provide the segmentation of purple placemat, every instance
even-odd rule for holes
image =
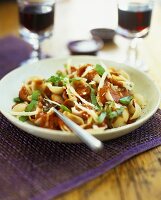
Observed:
[[[20,130],[13,125],[4,117],[0,114],[0,200],[17,200],[21,199],[26,200],[26,199],[37,200],[48,200],[62,193],[80,185],[98,176],[135,155],[161,144],[161,110],[158,110],[156,114],[145,124],[140,128],[133,132],[127,135],[117,139],[105,142],[105,147],[101,152],[97,153],[92,152],[84,144],[67,144],[49,141],[34,137]]]
[[[28,59],[29,59],[31,53],[33,49],[32,49],[31,45],[30,45],[21,39],[17,37],[13,36],[10,36],[0,39],[0,79],[7,73],[17,67],[24,61]]]

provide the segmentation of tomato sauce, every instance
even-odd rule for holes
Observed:
[[[107,91],[109,90],[112,97],[115,102],[118,103],[120,99],[121,98],[127,96],[129,96],[129,91],[125,89],[123,89],[120,91],[116,91],[109,86],[110,85],[106,85],[102,88],[100,88],[99,93],[99,97],[102,104],[105,104],[107,102],[106,95]]]
[[[85,77],[88,81],[89,82],[90,82],[94,79],[95,75],[99,74],[94,70],[91,70],[90,73],[89,71]]]
[[[83,98],[87,100],[88,99],[90,98],[90,94],[91,90],[89,86],[84,83],[80,81],[74,81],[73,86],[74,84],[74,88],[79,95]]]
[[[20,99],[25,100],[23,101],[28,101],[28,98],[27,98],[29,94],[25,86],[23,86],[19,92],[19,95]]]
[[[44,92],[46,96],[50,98],[51,94],[52,94],[48,87],[45,87]]]
[[[107,101],[106,96],[105,96],[107,92],[107,90],[110,88],[107,86],[102,87],[104,88],[100,88],[99,93],[99,98],[102,104],[105,104]]]
[[[83,73],[84,73],[87,67],[88,66],[83,66],[79,68],[77,72],[77,74],[80,78],[81,77]]]
[[[82,118],[85,120],[87,120],[89,118],[89,114],[88,113],[84,111],[82,114]]]

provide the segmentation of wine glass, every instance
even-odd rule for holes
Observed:
[[[41,51],[41,43],[43,40],[52,36],[53,27],[54,23],[55,5],[55,0],[17,0],[19,13],[20,29],[20,36],[26,41],[32,45],[34,50],[31,54],[31,56],[30,60],[38,60],[43,58],[44,57]]]
[[[125,61],[126,63],[139,69],[143,71],[147,71],[147,66],[144,62],[143,59],[139,58],[138,47],[137,49],[138,40],[140,40],[148,35],[150,27],[153,4],[153,0],[118,0],[118,27],[117,32],[124,37],[131,39],[130,45],[129,45],[127,57]]]

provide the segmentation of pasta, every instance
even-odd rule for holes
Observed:
[[[142,113],[142,109],[147,105],[142,95],[134,93],[134,83],[130,80],[130,76],[125,71],[121,69],[118,70],[112,67],[106,68],[103,63],[94,65],[92,64],[83,64],[78,67],[68,64],[65,67],[63,71],[58,71],[53,75],[47,79],[37,76],[29,78],[22,86],[19,91],[18,97],[14,98],[15,103],[12,107],[11,114],[23,121],[29,121],[35,125],[40,127],[53,129],[56,130],[61,130],[70,131],[68,127],[57,117],[52,108],[53,106],[73,121],[85,129],[98,128],[110,129],[126,125],[127,124],[132,123],[140,117]]]

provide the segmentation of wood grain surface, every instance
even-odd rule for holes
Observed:
[[[63,194],[56,198],[56,200],[161,200],[161,146],[160,146],[134,157],[99,177],[67,193]],[[90,38],[89,30],[93,28],[100,27],[116,28],[117,24],[117,13],[116,2],[111,0],[57,0],[56,13],[54,30],[54,34],[52,38],[43,42],[43,51],[48,53],[55,57],[60,56],[65,56],[69,54],[66,45],[70,40],[86,38]],[[154,8],[151,29],[149,36],[142,41],[140,45],[140,50],[149,67],[149,74],[152,78],[159,86],[161,89],[161,3],[157,2]],[[4,2],[0,4],[0,37],[8,35],[18,35],[18,27],[19,29],[17,6],[15,2]],[[108,44],[97,55],[103,58],[112,59],[120,61],[126,55],[126,51],[128,44],[127,40],[117,36],[115,39],[114,43]]]

